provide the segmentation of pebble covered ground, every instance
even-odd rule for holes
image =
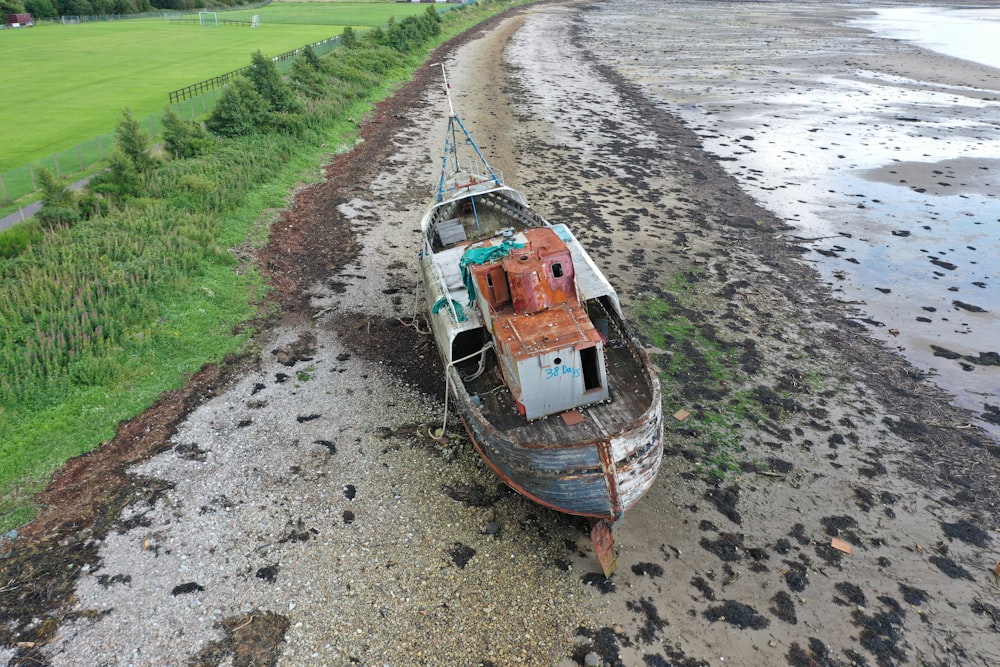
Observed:
[[[366,142],[328,167],[326,183],[304,188],[272,227],[272,246],[263,253],[285,298],[285,317],[259,340],[261,353],[227,377],[204,385],[189,410],[163,430],[161,452],[128,468],[133,490],[111,529],[92,540],[86,533],[60,538],[86,554],[66,606],[24,624],[60,623],[55,641],[32,654],[50,665],[98,665],[772,665],[997,664],[997,445],[984,436],[915,370],[853,325],[806,262],[787,225],[757,204],[701,145],[698,136],[613,68],[589,55],[577,29],[588,4],[547,3],[494,23],[434,55],[448,64],[457,109],[492,159],[547,217],[569,223],[621,291],[664,373],[667,415],[682,407],[693,415],[667,425],[665,466],[654,488],[620,524],[619,573],[603,579],[580,520],[546,511],[511,493],[477,460],[452,415],[445,440],[429,437],[444,417],[439,363],[419,317],[418,226],[443,142],[445,108],[436,71],[426,71],[365,123]],[[650,303],[664,304],[698,336],[660,325]],[[733,466],[723,478],[713,474],[713,461],[723,456]],[[23,648],[9,647],[8,664],[27,665]]]

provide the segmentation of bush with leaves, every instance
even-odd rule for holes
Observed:
[[[141,129],[139,122],[135,119],[130,110],[126,108],[122,111],[122,116],[118,123],[115,131],[116,143],[131,163],[136,171],[141,174],[148,173],[156,167],[157,161],[150,153],[151,139],[149,135]]]
[[[67,187],[65,183],[46,168],[38,168],[35,174],[42,193],[42,207],[36,215],[42,226],[50,230],[63,226],[70,226],[80,220],[80,214],[77,206],[76,195]]]
[[[344,27],[344,29],[340,37],[341,43],[345,48],[354,48],[358,43],[357,33],[350,26]]]
[[[237,78],[226,87],[206,121],[206,127],[213,134],[224,137],[235,137],[253,134],[267,125],[271,116],[270,104],[264,99],[250,80],[242,76]]]
[[[300,94],[311,99],[319,99],[328,93],[321,67],[314,63],[307,57],[301,55],[292,62],[289,75],[291,89]]]
[[[264,56],[262,52],[258,50],[252,56],[251,65],[246,74],[258,92],[269,104],[272,110],[279,112],[297,112],[301,108],[288,84],[284,81],[273,60]]]
[[[202,154],[210,148],[212,141],[211,137],[199,123],[182,119],[174,110],[168,108],[165,112],[162,120],[164,128],[163,133],[164,149],[172,158],[177,159],[195,157]]]

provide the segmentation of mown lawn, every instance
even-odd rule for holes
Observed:
[[[220,18],[247,19],[252,13],[261,14],[260,27],[224,26],[204,28],[197,24],[172,23],[161,19],[129,20],[68,25],[41,24],[33,28],[0,31],[0,50],[3,54],[4,74],[0,79],[0,127],[4,128],[0,158],[1,173],[113,130],[122,110],[127,107],[140,119],[168,107],[170,91],[249,65],[252,52],[275,55],[340,34],[347,25],[359,28],[384,24],[391,15],[400,18],[427,10],[424,3],[276,3],[239,17],[242,12],[220,13]]]

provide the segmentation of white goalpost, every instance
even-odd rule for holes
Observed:
[[[218,12],[205,11],[198,11],[199,19],[201,27],[219,27]]]
[[[255,28],[259,26],[259,15],[254,14],[252,18],[251,24],[251,28]]]

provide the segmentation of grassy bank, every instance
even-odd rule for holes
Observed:
[[[0,30],[0,42],[6,67],[0,82],[0,124],[10,136],[0,157],[0,173],[16,168],[111,130],[121,109],[128,106],[138,118],[159,112],[168,101],[168,92],[243,67],[251,53],[258,50],[271,57],[340,34],[346,25],[358,28],[384,25],[392,16],[399,20],[422,13],[426,5],[401,3],[275,3],[252,11],[219,13],[221,19],[249,21],[252,15],[261,16],[258,28],[228,25],[201,27],[195,15],[191,23],[169,22],[161,18],[87,23],[76,25],[41,24],[29,30]],[[65,168],[71,172],[73,156],[65,156]]]
[[[6,289],[0,298],[0,512],[0,528],[5,530],[29,520],[35,511],[31,499],[61,463],[112,438],[118,424],[148,407],[161,393],[180,386],[196,369],[253,345],[253,331],[240,324],[258,315],[258,305],[267,288],[255,267],[238,259],[249,256],[248,248],[265,244],[267,220],[260,219],[264,210],[283,207],[289,192],[304,181],[311,181],[330,146],[352,146],[357,125],[348,119],[361,117],[419,66],[432,48],[490,16],[519,3],[497,1],[443,14],[440,34],[418,40],[392,29],[355,49],[339,49],[322,60],[322,67],[300,77],[295,110],[273,115],[270,129],[212,140],[210,149],[194,157],[159,160],[141,174],[141,196],[117,195],[103,201],[102,210],[75,224],[54,225],[10,257],[0,260],[0,276]]]

